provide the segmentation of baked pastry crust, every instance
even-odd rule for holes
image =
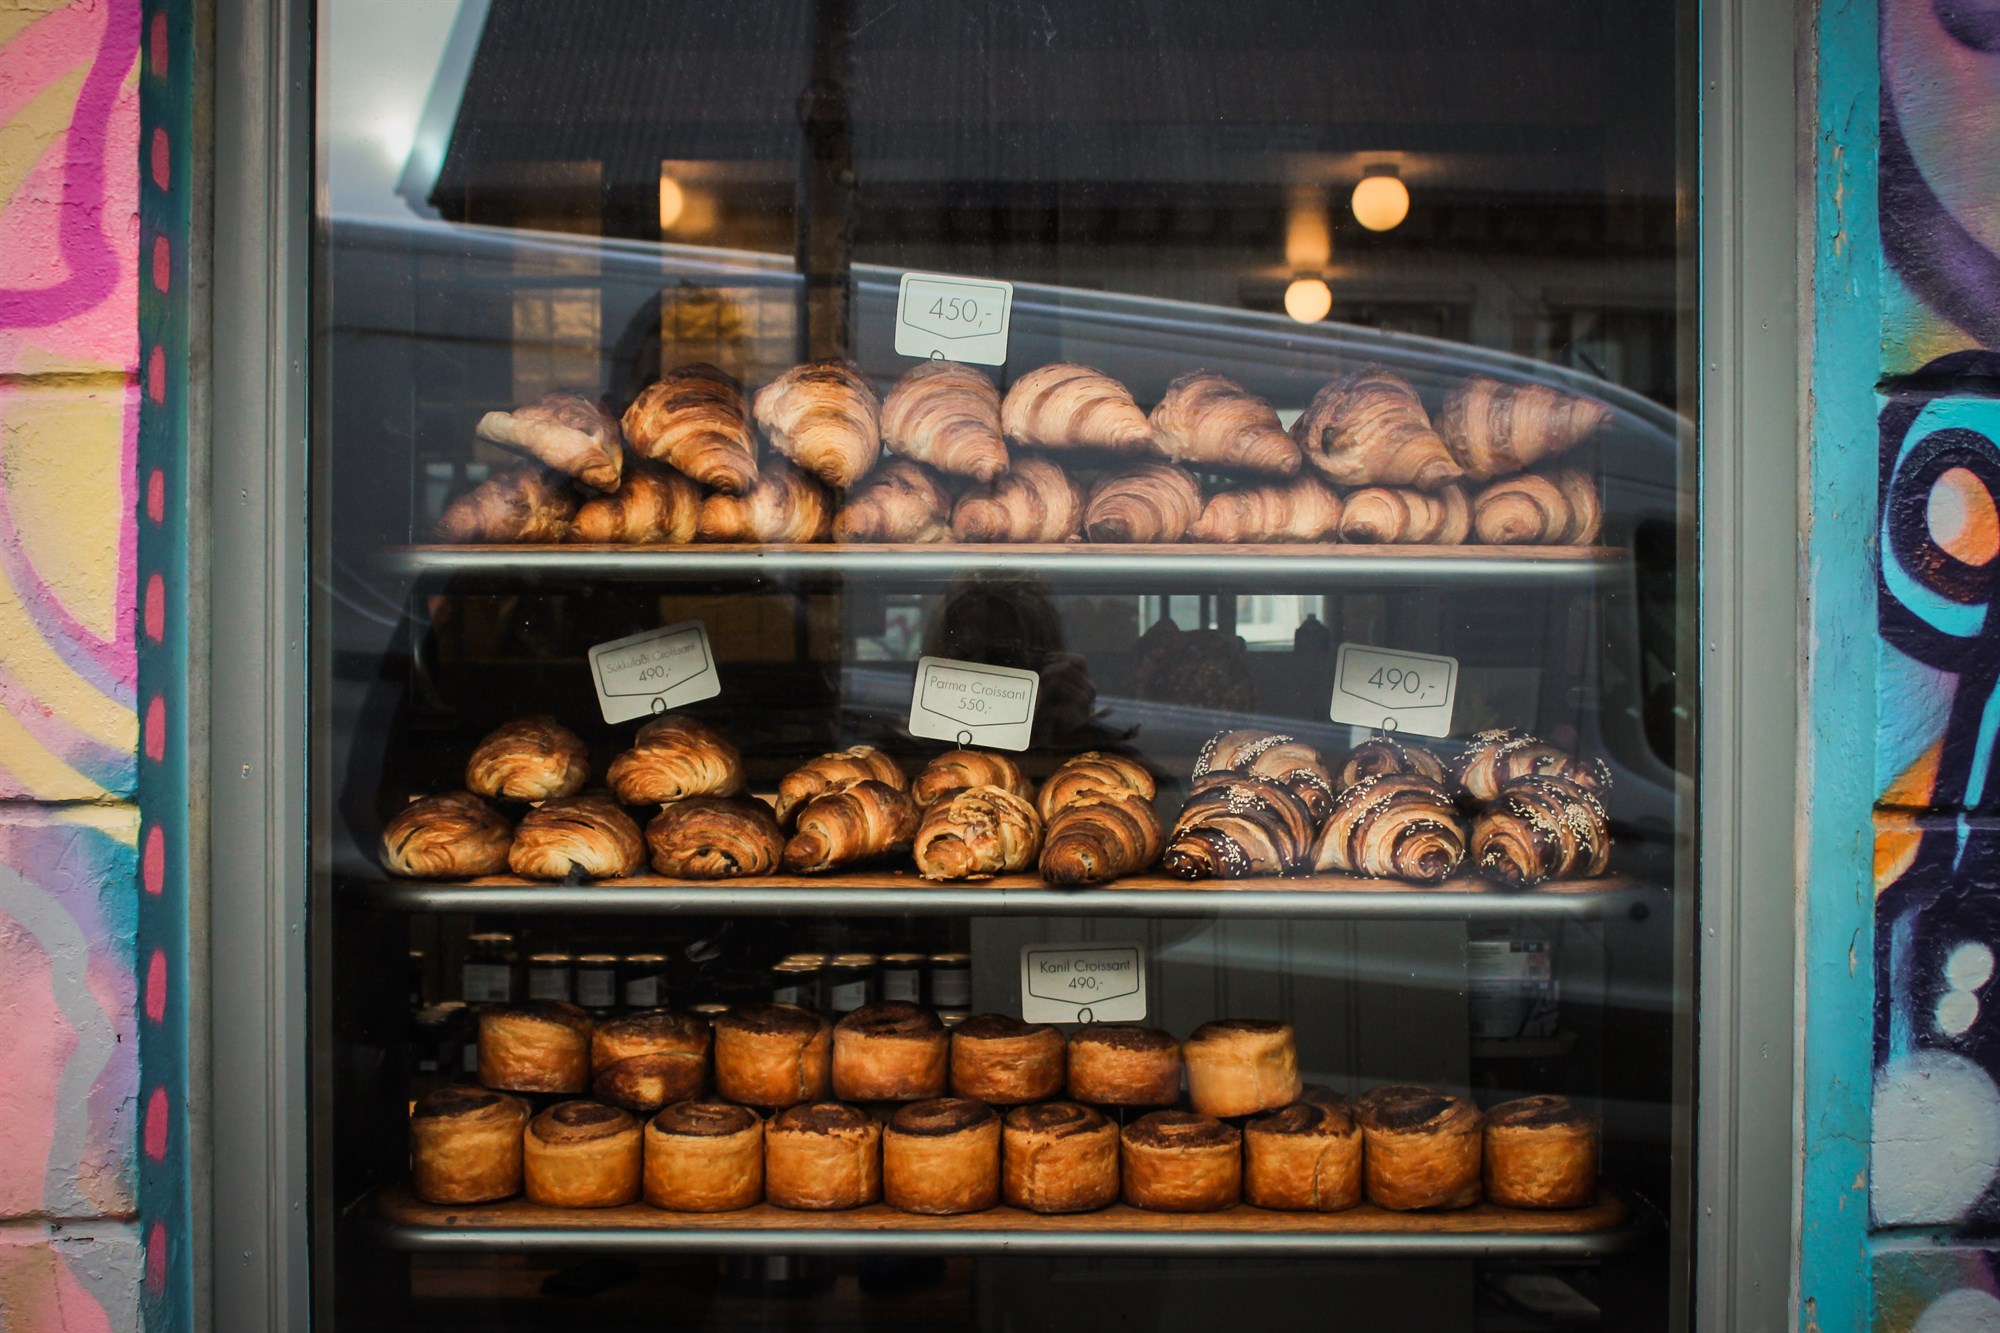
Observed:
[[[420,878],[463,878],[506,873],[513,836],[512,823],[484,799],[469,792],[457,791],[423,797],[404,806],[389,821],[382,834],[382,863],[391,874]]]
[[[643,1198],[654,1207],[681,1212],[719,1212],[751,1207],[764,1196],[764,1122],[753,1109],[721,1102],[682,1101],[663,1110],[648,1122],[644,1136]]]
[[[1562,1095],[1536,1095],[1500,1104],[1484,1112],[1482,1177],[1487,1201],[1509,1207],[1554,1209],[1584,1207],[1595,1200],[1598,1184],[1601,1132],[1598,1117]]]
[[[1003,1198],[1008,1205],[1043,1214],[1090,1212],[1118,1201],[1120,1138],[1118,1127],[1096,1109],[1068,1102],[1046,1102],[1010,1109],[1003,1122]]]
[[[831,1086],[832,1027],[823,1017],[797,1006],[780,1004],[758,1004],[735,1009],[715,1019],[713,1055],[716,1093],[728,1100],[761,1107],[782,1107],[825,1099]]]
[[[631,1203],[640,1197],[642,1170],[642,1127],[628,1111],[588,1101],[567,1101],[548,1108],[530,1120],[524,1136],[524,1174],[527,1197],[536,1204],[580,1208],[610,1207]]]
[[[1160,1111],[1147,1114],[1123,1129],[1121,1137],[1122,1193],[1125,1203],[1148,1210],[1174,1212],[1209,1212],[1231,1207],[1240,1201],[1242,1174],[1242,1136],[1236,1128],[1211,1117],[1184,1111]]]
[[[695,797],[666,805],[644,830],[653,868],[664,876],[704,880],[766,874],[777,870],[786,840],[768,805],[754,798]]]
[[[1004,1106],[1041,1101],[1060,1096],[1065,1086],[1066,1044],[1059,1030],[1048,1024],[1030,1024],[1003,1014],[973,1015],[950,1031],[950,1086],[954,1095]]]
[[[1197,1113],[1219,1117],[1237,1117],[1285,1107],[1298,1099],[1302,1090],[1293,1029],[1289,1024],[1266,1020],[1228,1019],[1209,1022],[1198,1028],[1182,1046],[1190,1103]]]
[[[938,1098],[905,1105],[892,1117],[882,1136],[883,1197],[890,1207],[902,1212],[930,1215],[953,1215],[986,1210],[999,1202],[1001,1162],[1001,1125],[999,1115],[983,1102],[962,1098]]]
[[[606,772],[606,783],[621,803],[628,805],[661,804],[705,796],[732,796],[744,790],[743,764],[739,749],[715,727],[689,716],[675,714],[654,718],[638,730],[632,747],[615,757]]]
[[[705,1020],[656,1010],[631,1015],[597,1027],[592,1037],[593,1093],[597,1099],[641,1115],[650,1115],[664,1107],[699,1095],[707,1078],[711,1033]]]
[[[480,1082],[490,1088],[519,1092],[580,1094],[590,1087],[592,1023],[584,1009],[564,1001],[533,1001],[523,1004],[482,1009],[479,1016],[478,1063]]]
[[[911,784],[911,796],[920,809],[927,809],[937,801],[955,792],[981,786],[998,786],[1025,800],[1033,797],[1033,787],[1013,759],[994,751],[956,749],[934,756]]]
[[[1172,1106],[1180,1099],[1183,1063],[1180,1044],[1166,1032],[1156,1028],[1091,1024],[1070,1035],[1067,1053],[1067,1090],[1070,1100],[1101,1106]]]
[[[578,736],[549,715],[532,715],[505,723],[484,737],[468,760],[465,786],[477,795],[517,801],[538,801],[574,794],[582,789],[589,776],[587,748]]]
[[[1471,1100],[1419,1085],[1392,1085],[1372,1090],[1355,1103],[1355,1115],[1363,1129],[1365,1190],[1369,1201],[1380,1207],[1401,1211],[1468,1207],[1481,1198],[1482,1116]]]
[[[615,878],[633,874],[644,864],[645,844],[636,823],[609,797],[598,792],[585,795],[551,798],[525,814],[517,828],[508,861],[513,872],[524,877],[554,881],[576,878]]]
[[[865,1005],[844,1016],[833,1028],[832,1082],[835,1096],[850,1101],[917,1101],[941,1096],[947,1090],[949,1037],[935,1012],[906,1002],[888,1001]]]
[[[1353,1207],[1361,1201],[1363,1142],[1359,1127],[1348,1109],[1302,1100],[1273,1113],[1252,1120],[1244,1127],[1244,1198],[1253,1205],[1276,1210],[1331,1212]]]
[[[804,1210],[841,1210],[877,1202],[881,1196],[881,1124],[861,1109],[841,1103],[821,1101],[793,1106],[781,1112],[765,1126],[765,1192],[768,1202],[781,1207]]]
[[[506,1198],[521,1191],[523,1178],[523,1131],[529,1116],[526,1102],[502,1092],[462,1086],[449,1086],[434,1090],[419,1100],[410,1119],[412,1187],[418,1197],[435,1204],[473,1204]]]

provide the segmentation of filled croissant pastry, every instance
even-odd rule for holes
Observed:
[[[1480,873],[1505,887],[1522,889],[1552,878],[1594,877],[1605,872],[1611,843],[1606,815],[1598,797],[1585,787],[1562,777],[1534,775],[1514,779],[1502,786],[1493,800],[1475,816],[1470,853]]]
[[[920,464],[903,458],[888,461],[869,475],[838,510],[833,523],[834,539],[844,542],[936,543],[952,541],[950,522],[952,499],[936,475]]]
[[[1609,420],[1612,410],[1602,402],[1538,384],[1512,385],[1475,374],[1449,392],[1436,421],[1437,432],[1468,479],[1479,482],[1531,466],[1541,460],[1573,448]]]
[[[1435,431],[1414,388],[1400,376],[1378,364],[1323,386],[1294,425],[1293,434],[1306,459],[1339,484],[1351,486],[1410,486],[1429,491],[1459,480],[1463,472]]]
[[[1046,820],[1038,869],[1044,881],[1066,887],[1100,883],[1150,870],[1161,854],[1165,835],[1150,798],[1128,788],[1108,785],[1088,788],[1064,800]]]
[[[880,450],[880,405],[872,388],[853,364],[840,360],[824,360],[796,366],[757,392],[753,405],[754,419],[778,451],[831,488],[842,489],[855,485],[874,465]]]
[[[1367,777],[1342,792],[1312,851],[1313,868],[1372,877],[1392,877],[1420,883],[1439,883],[1449,878],[1464,863],[1467,836],[1449,792],[1435,780],[1409,775]]]
[[[1504,785],[1519,777],[1538,775],[1564,778],[1601,795],[1609,790],[1611,779],[1608,767],[1599,759],[1584,760],[1529,733],[1512,729],[1493,729],[1476,733],[1452,768],[1452,777],[1467,800],[1476,805],[1492,801]]]
[[[625,437],[638,454],[667,464],[707,487],[732,495],[746,494],[758,480],[756,444],[740,382],[711,364],[695,363],[675,369],[640,393],[621,419]]]
[[[699,489],[690,479],[671,469],[635,460],[627,467],[617,491],[586,500],[577,511],[564,538],[568,542],[616,544],[683,544],[694,540],[702,498]]]
[[[714,727],[690,716],[671,714],[650,720],[638,731],[632,747],[615,758],[606,772],[606,783],[621,802],[628,805],[661,804],[698,796],[731,796],[744,790],[743,762],[738,748]]]
[[[1037,798],[1038,810],[1045,822],[1051,821],[1062,808],[1089,795],[1131,793],[1150,803],[1158,791],[1154,778],[1138,761],[1121,755],[1089,751],[1075,755],[1060,765],[1043,784]]]
[[[1342,791],[1367,778],[1407,775],[1422,777],[1442,784],[1446,779],[1446,766],[1436,753],[1423,746],[1404,742],[1385,735],[1373,737],[1354,747],[1343,763],[1336,780],[1336,791]]]
[[[615,491],[622,475],[624,452],[618,424],[593,400],[573,392],[554,392],[510,412],[489,412],[480,419],[475,432],[478,438],[525,454],[597,491]]]
[[[920,875],[929,880],[972,880],[1021,871],[1033,864],[1041,843],[1042,823],[1033,806],[1019,794],[998,786],[978,786],[952,791],[925,810],[912,850]]]
[[[1023,775],[1018,765],[1005,755],[994,751],[955,749],[932,758],[911,785],[911,794],[920,809],[927,809],[940,799],[954,792],[977,786],[999,786],[1024,799],[1033,796],[1033,786]]]
[[[1162,868],[1183,879],[1223,878],[1232,879],[1290,873],[1306,863],[1316,827],[1308,807],[1289,787],[1267,778],[1226,771],[1195,780],[1162,854]]]
[[[1104,475],[1091,487],[1083,521],[1084,532],[1091,540],[1101,542],[1171,543],[1180,541],[1203,512],[1201,489],[1192,474],[1173,463],[1138,463]]]
[[[654,870],[663,875],[686,879],[707,880],[773,873],[779,866],[785,837],[770,809],[763,801],[747,797],[697,797],[666,804],[644,831]]]
[[[884,445],[892,452],[942,471],[988,483],[1009,469],[1009,458],[1001,430],[1000,395],[992,380],[975,368],[947,361],[925,361],[904,374],[886,396],[881,409],[881,431]]]
[[[548,799],[526,813],[517,827],[508,862],[514,873],[528,878],[553,881],[630,876],[639,870],[645,859],[645,844],[638,826],[613,799],[601,792]]]
[[[1300,472],[1300,451],[1269,405],[1226,376],[1199,369],[1173,380],[1149,419],[1160,449],[1175,461],[1226,472],[1251,472],[1290,476]]]
[[[1097,449],[1119,452],[1152,452],[1155,448],[1152,426],[1124,384],[1092,368],[1069,363],[1051,363],[1028,373],[1009,387],[1001,406],[1002,432],[1008,442],[1025,447],[1056,449]]]
[[[882,782],[898,790],[908,790],[908,779],[896,762],[871,745],[858,745],[845,750],[823,754],[808,761],[783,779],[779,786],[776,814],[781,824],[789,827],[796,810],[815,797],[867,780]]]
[[[1086,501],[1082,490],[1065,470],[1045,458],[1015,457],[1010,471],[986,485],[971,488],[961,496],[953,509],[951,527],[956,538],[963,542],[1062,542],[1079,534]]]
[[[1304,802],[1316,826],[1332,808],[1335,791],[1332,775],[1319,751],[1290,735],[1252,727],[1221,732],[1210,738],[1197,756],[1191,776],[1198,780],[1214,773],[1235,772],[1267,778],[1285,785]]]
[[[905,790],[871,778],[813,798],[795,813],[794,831],[783,849],[782,864],[786,872],[805,874],[818,873],[908,850],[920,824],[917,809]]]
[[[513,834],[512,824],[496,809],[478,796],[460,791],[428,796],[405,805],[389,822],[382,833],[382,863],[391,874],[420,878],[461,878],[506,873]]]
[[[1460,545],[1472,531],[1472,506],[1462,488],[1448,485],[1431,492],[1392,487],[1366,487],[1347,495],[1338,533],[1342,541],[1358,544]]]
[[[1479,492],[1472,501],[1473,524],[1480,541],[1489,544],[1536,545],[1586,545],[1596,540],[1601,528],[1601,504],[1594,483],[1578,469],[1559,469],[1549,474],[1525,473],[1500,479]]]
[[[1220,492],[1210,497],[1187,536],[1193,541],[1219,543],[1299,543],[1332,540],[1338,536],[1343,510],[1342,497],[1313,472],[1287,480]]]
[[[496,474],[446,506],[435,528],[440,541],[459,543],[538,543],[563,541],[579,506],[579,497],[565,475],[532,462]]]
[[[484,797],[531,802],[580,792],[589,775],[588,751],[580,738],[549,715],[535,715],[510,721],[487,735],[473,751],[466,768],[466,787]]]
[[[723,543],[806,543],[824,541],[832,529],[832,500],[824,488],[812,477],[779,461],[769,461],[762,467],[756,484],[744,495],[715,494],[704,499],[698,519],[698,536],[701,541]]]

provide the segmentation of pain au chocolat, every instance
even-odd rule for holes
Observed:
[[[755,1111],[747,1107],[719,1102],[683,1101],[667,1107],[647,1123],[644,1139],[643,1198],[654,1207],[680,1212],[719,1212],[751,1207],[764,1196],[764,1123]]]
[[[473,1204],[506,1198],[522,1190],[523,1131],[528,1119],[528,1104],[508,1094],[481,1088],[450,1086],[431,1091],[418,1101],[411,1117],[412,1188],[418,1197],[435,1204]]]
[[[1371,1204],[1398,1211],[1467,1207],[1481,1198],[1482,1117],[1471,1100],[1424,1086],[1392,1085],[1374,1089],[1355,1102],[1355,1113],[1364,1133],[1364,1188]]]
[[[935,1012],[906,1002],[886,1001],[865,1005],[844,1016],[833,1028],[832,1082],[835,1096],[850,1101],[914,1101],[941,1096],[947,1088],[949,1036]]]
[[[991,1209],[1000,1199],[1001,1125],[997,1112],[981,1101],[962,1098],[937,1098],[904,1105],[890,1120],[882,1135],[882,1173],[884,1201],[897,1211],[929,1215],[954,1215]]]
[[[830,1087],[832,1026],[818,1014],[789,1004],[754,1004],[731,1010],[714,1018],[714,1077],[717,1094],[728,1100],[761,1107],[783,1107],[826,1098]]]
[[[1067,1090],[1070,1100],[1101,1106],[1170,1106],[1179,1101],[1183,1068],[1181,1046],[1171,1035],[1157,1028],[1115,1025],[1088,1025],[1070,1036],[1067,1053]]]
[[[966,1019],[950,1032],[950,1084],[954,1095],[1004,1106],[1041,1101],[1060,1095],[1064,1088],[1067,1046],[1061,1033],[1051,1025],[1026,1023],[1007,1015],[983,1014]]]
[[[1119,1199],[1120,1129],[1097,1109],[1068,1102],[1046,1102],[1012,1108],[1003,1119],[1003,1199],[1008,1205],[1043,1214],[1075,1213],[1105,1208]]]
[[[648,1116],[665,1106],[699,1095],[706,1081],[711,1040],[710,1026],[703,1019],[656,1010],[626,1016],[597,1027],[592,1036],[593,1093],[599,1100]]]
[[[512,823],[483,798],[462,790],[428,796],[407,804],[389,820],[382,837],[383,864],[392,874],[421,878],[465,878],[506,873],[513,836]]]
[[[765,1129],[765,1192],[768,1202],[781,1207],[805,1210],[840,1210],[877,1202],[881,1198],[880,1123],[861,1109],[843,1103],[820,1101],[793,1106],[775,1116]]]
[[[1299,1098],[1302,1089],[1295,1046],[1294,1029],[1288,1024],[1272,1020],[1228,1019],[1208,1022],[1197,1029],[1182,1046],[1190,1103],[1198,1113],[1219,1117],[1237,1117],[1285,1107]]]
[[[582,790],[589,774],[588,751],[581,738],[550,715],[533,715],[505,723],[484,737],[467,761],[466,788],[483,797],[516,801],[536,801],[572,795]]]
[[[1347,1107],[1314,1101],[1301,1101],[1250,1121],[1244,1128],[1244,1198],[1255,1206],[1277,1210],[1329,1212],[1353,1207],[1361,1201],[1363,1146],[1361,1131]]]
[[[1510,1207],[1560,1209],[1586,1206],[1594,1200],[1597,1190],[1601,1132],[1598,1117],[1562,1095],[1535,1095],[1491,1107],[1484,1115],[1482,1175],[1487,1201]]]
[[[582,1100],[561,1102],[541,1112],[529,1122],[524,1137],[524,1175],[527,1197],[534,1203],[559,1207],[584,1208],[610,1207],[631,1203],[640,1198],[642,1169],[642,1135],[640,1121],[623,1109]]]
[[[532,1001],[522,1004],[485,1008],[479,1015],[478,1064],[480,1082],[490,1088],[517,1092],[581,1094],[590,1088],[592,1023],[584,1009],[564,1001]]]
[[[1229,1208],[1241,1200],[1242,1159],[1241,1134],[1235,1127],[1210,1117],[1187,1111],[1160,1111],[1147,1114],[1123,1129],[1121,1137],[1122,1192],[1125,1203],[1143,1209],[1172,1212],[1207,1212]]]

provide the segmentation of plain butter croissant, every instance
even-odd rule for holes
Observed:
[[[622,473],[624,450],[618,425],[594,401],[578,393],[558,391],[509,412],[496,411],[485,414],[475,428],[478,438],[530,456],[596,490],[609,492],[617,488]]]
[[[635,460],[628,466],[617,491],[589,499],[577,510],[564,539],[571,542],[618,544],[683,544],[694,540],[702,499],[700,491],[690,479],[671,469]]]
[[[974,368],[947,361],[926,361],[908,371],[891,389],[881,408],[881,431],[884,445],[894,453],[946,472],[989,482],[1009,469],[1009,458],[1002,434],[1000,395],[992,380]]]
[[[698,521],[698,535],[701,541],[723,543],[811,543],[825,540],[831,529],[832,502],[824,488],[812,476],[779,462],[766,462],[754,487],[745,495],[712,494],[703,502]]]
[[[1062,886],[1100,883],[1149,870],[1161,854],[1165,833],[1149,798],[1132,790],[1106,786],[1087,790],[1066,800],[1047,818],[1038,868],[1044,881]]]
[[[1461,487],[1449,484],[1429,493],[1406,487],[1368,487],[1348,494],[1338,531],[1343,541],[1359,544],[1461,545],[1472,529],[1472,507]]]
[[[915,837],[914,856],[920,875],[929,880],[972,880],[1021,871],[1033,863],[1041,842],[1042,822],[1033,805],[1014,792],[995,786],[976,786],[952,792],[927,808]]]
[[[1276,543],[1317,542],[1337,536],[1344,506],[1340,495],[1313,472],[1287,481],[1219,492],[1211,497],[1187,535],[1194,541],[1220,543]]]
[[[436,525],[437,536],[445,542],[524,543],[557,542],[564,540],[579,505],[579,497],[565,475],[532,462],[497,473],[446,507]]]
[[[890,460],[869,475],[836,513],[833,526],[834,539],[843,542],[880,542],[926,544],[951,541],[951,498],[936,475],[919,463],[902,458]]]
[[[1095,751],[1088,751],[1073,756],[1060,765],[1043,784],[1037,797],[1038,809],[1045,821],[1052,820],[1063,806],[1092,794],[1130,792],[1149,802],[1156,796],[1157,786],[1151,774],[1137,761],[1126,756]]]
[[[961,542],[1007,542],[1040,543],[1063,542],[1078,534],[1086,504],[1083,492],[1065,470],[1044,458],[1016,458],[1009,472],[989,484],[969,489],[958,501],[952,513],[952,532]]]
[[[1201,489],[1192,474],[1176,464],[1145,462],[1105,474],[1092,486],[1083,521],[1085,534],[1095,542],[1171,543],[1180,541],[1203,512]]]
[[[756,421],[779,451],[832,488],[843,489],[856,483],[874,466],[880,450],[880,405],[873,390],[854,364],[838,359],[811,362],[793,368],[757,392],[752,407]]]
[[[1152,427],[1124,384],[1090,367],[1068,363],[1052,363],[1030,372],[1012,385],[1001,405],[1002,430],[1007,441],[1021,446],[1056,449],[1099,449],[1118,452],[1149,452],[1156,449]]]
[[[640,393],[621,421],[626,438],[637,453],[668,464],[706,486],[735,496],[748,492],[758,479],[756,443],[739,381],[711,364],[695,363],[674,370]]]
[[[873,746],[858,745],[842,751],[826,753],[809,760],[782,779],[779,787],[775,813],[781,824],[789,825],[794,814],[807,802],[819,796],[868,780],[881,782],[900,790],[908,790],[908,779],[894,760]]]
[[[919,820],[916,806],[905,791],[872,778],[811,799],[797,812],[794,831],[784,848],[781,863],[787,872],[811,874],[881,857],[908,847],[917,832]]]
[[[1432,490],[1460,479],[1464,473],[1434,429],[1414,388],[1404,378],[1377,364],[1323,386],[1294,425],[1293,436],[1307,459],[1339,484],[1353,486],[1387,485]]]
[[[1500,479],[1479,492],[1472,501],[1473,522],[1480,541],[1491,544],[1561,545],[1588,545],[1597,539],[1601,526],[1601,505],[1594,482],[1580,470],[1568,468],[1545,474],[1525,473]]]
[[[1468,478],[1476,482],[1519,470],[1576,446],[1611,418],[1611,409],[1602,402],[1538,384],[1512,385],[1484,376],[1471,376],[1448,394],[1435,423],[1439,435]]]
[[[1301,470],[1301,453],[1272,408],[1231,379],[1214,371],[1198,370],[1173,380],[1149,418],[1160,448],[1175,461],[1231,472],[1243,471],[1292,476]]]

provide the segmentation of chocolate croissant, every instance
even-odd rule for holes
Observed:
[[[1083,520],[1084,533],[1095,542],[1171,543],[1180,541],[1203,512],[1201,489],[1192,474],[1173,463],[1138,463],[1102,476],[1091,488]]]
[[[1445,765],[1436,753],[1423,746],[1404,742],[1385,735],[1365,740],[1351,750],[1336,776],[1336,791],[1342,791],[1367,778],[1406,775],[1423,777],[1442,784],[1446,779]]]
[[[953,510],[951,524],[954,536],[961,542],[1063,542],[1078,534],[1085,510],[1085,494],[1064,469],[1044,458],[1017,456],[1008,472],[987,485],[971,488],[960,497]]]
[[[824,488],[812,477],[781,462],[772,460],[763,466],[756,484],[744,495],[715,494],[704,499],[698,519],[698,538],[704,542],[740,543],[823,542],[832,530],[832,500]]]
[[[1343,499],[1314,472],[1285,481],[1219,492],[1208,499],[1201,515],[1188,532],[1189,540],[1216,543],[1302,543],[1336,539],[1343,512]]]
[[[644,832],[654,870],[663,875],[686,879],[709,880],[774,873],[780,863],[785,837],[770,809],[763,801],[747,797],[696,797],[666,804]]]
[[[1224,772],[1197,779],[1169,837],[1162,859],[1162,869],[1182,879],[1233,879],[1290,873],[1306,862],[1316,825],[1306,804],[1285,784],[1249,774]]]
[[[886,396],[881,408],[881,431],[884,445],[894,453],[951,474],[969,476],[984,484],[1009,470],[1009,458],[1001,430],[1000,394],[991,380],[975,368],[947,361],[925,361],[904,374]]]
[[[932,758],[911,785],[911,794],[920,809],[927,809],[937,801],[959,790],[988,785],[1001,787],[1024,799],[1033,796],[1033,788],[1016,763],[1005,755],[993,751],[954,749]]]
[[[1593,877],[1605,873],[1611,841],[1605,812],[1596,795],[1581,785],[1561,777],[1537,775],[1514,779],[1502,786],[1492,801],[1474,817],[1471,856],[1481,874],[1508,888],[1530,887],[1549,878]]]
[[[695,363],[675,369],[640,393],[624,414],[622,424],[625,437],[635,451],[648,458],[662,461],[707,487],[732,495],[746,494],[758,481],[756,444],[740,382],[711,364]]]
[[[1051,363],[1028,373],[1010,387],[1001,405],[1002,432],[1008,442],[1024,447],[1058,449],[1096,449],[1129,453],[1154,451],[1153,428],[1125,385],[1093,368],[1069,363]]]
[[[813,874],[906,851],[918,831],[919,818],[916,806],[906,791],[872,778],[811,799],[796,813],[794,830],[782,853],[782,866],[789,873]]]
[[[783,779],[779,785],[776,814],[781,824],[789,827],[795,813],[807,801],[865,780],[879,781],[899,790],[907,790],[909,783],[901,768],[891,758],[872,746],[858,745],[845,750],[823,754],[809,760]]]
[[[838,510],[832,527],[836,541],[861,543],[876,542],[925,544],[951,541],[951,497],[935,474],[916,462],[901,458],[890,460],[869,475]]]
[[[975,880],[1021,871],[1033,864],[1041,843],[1042,822],[1033,805],[1016,792],[990,785],[955,790],[925,810],[912,850],[919,873],[928,880]]]
[[[1350,486],[1410,486],[1429,491],[1459,480],[1464,474],[1434,430],[1417,393],[1407,380],[1378,364],[1329,383],[1318,392],[1293,427],[1293,436],[1307,460],[1339,484]]]
[[[617,491],[586,500],[577,511],[563,539],[570,542],[612,544],[686,544],[695,537],[702,498],[697,485],[673,469],[636,461],[627,467]]]
[[[731,796],[744,790],[743,763],[737,747],[717,729],[696,718],[675,714],[654,718],[639,729],[632,747],[615,758],[606,772],[606,783],[621,802],[628,805],[662,804],[697,796]]]
[[[1164,842],[1164,832],[1150,798],[1132,790],[1107,787],[1094,788],[1068,798],[1047,818],[1038,868],[1044,881],[1061,886],[1096,884],[1147,871],[1158,861]]]
[[[1451,797],[1440,783],[1417,775],[1371,776],[1343,790],[1312,851],[1313,868],[1380,878],[1396,878],[1421,883],[1439,883],[1449,878],[1464,863],[1467,835]]]
[[[1479,492],[1472,501],[1473,524],[1480,541],[1490,544],[1531,545],[1582,545],[1595,541],[1601,528],[1601,505],[1594,483],[1578,469],[1561,469],[1549,474],[1525,473],[1500,479]]]
[[[1561,777],[1599,794],[1609,790],[1611,779],[1609,770],[1600,759],[1584,760],[1527,732],[1511,729],[1492,729],[1476,733],[1452,768],[1452,777],[1468,801],[1474,805],[1493,801],[1502,786],[1517,778],[1532,775]]]
[[[1287,734],[1250,727],[1218,732],[1200,749],[1191,776],[1197,780],[1220,772],[1236,772],[1267,778],[1285,785],[1304,802],[1316,826],[1332,808],[1335,792],[1333,777],[1319,751]]]
[[[1302,455],[1271,407],[1225,375],[1199,369],[1173,380],[1149,418],[1160,449],[1174,461],[1226,472],[1253,472],[1289,476],[1299,473]]]
[[[618,425],[594,401],[578,393],[558,391],[509,412],[489,412],[480,419],[475,432],[479,439],[523,453],[597,491],[610,492],[619,486],[625,454]]]
[[[1538,384],[1512,385],[1475,374],[1448,393],[1436,422],[1437,433],[1469,480],[1479,482],[1521,469],[1576,446],[1611,418],[1611,409],[1599,401]]]
[[[836,358],[796,366],[757,392],[753,405],[754,419],[779,452],[832,488],[843,489],[854,485],[873,467],[880,452],[880,405],[872,388],[853,364]]]
[[[534,715],[507,722],[484,737],[467,761],[466,786],[477,794],[491,798],[533,802],[580,792],[589,776],[588,754],[582,739],[548,715]]]
[[[1473,527],[1473,509],[1462,488],[1448,484],[1431,493],[1408,488],[1368,487],[1348,494],[1339,527],[1341,541],[1359,544],[1461,545],[1467,538]]]
[[[553,881],[624,877],[636,873],[644,863],[645,845],[639,828],[615,801],[601,793],[552,798],[529,810],[517,827],[508,862],[514,873],[528,878]]]
[[[440,541],[459,543],[537,543],[563,541],[579,507],[579,496],[565,475],[532,462],[496,474],[446,506],[435,528]]]
[[[1150,803],[1158,791],[1154,778],[1138,761],[1122,755],[1089,751],[1078,754],[1063,762],[1043,784],[1037,797],[1038,810],[1045,821],[1052,820],[1062,808],[1089,795],[1129,792]]]
[[[499,811],[475,794],[460,791],[428,796],[405,805],[388,823],[382,835],[382,864],[391,874],[420,878],[463,878],[506,873],[513,834],[512,825]]]

